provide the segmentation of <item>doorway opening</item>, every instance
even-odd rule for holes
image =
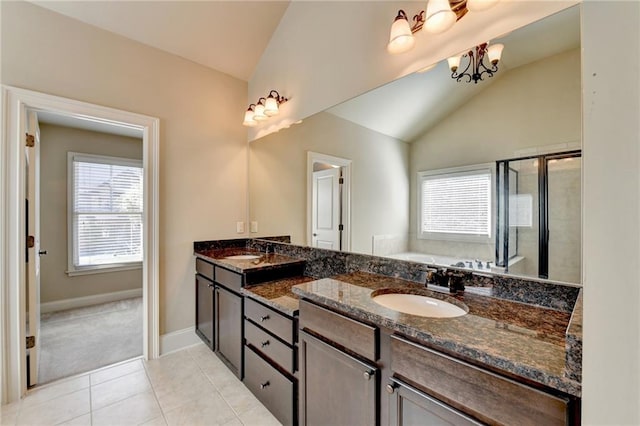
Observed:
[[[142,281],[142,356],[147,359],[157,358],[159,353],[158,288],[159,253],[158,240],[158,212],[159,120],[155,118],[8,86],[2,86],[1,114],[3,123],[2,145],[4,149],[0,153],[0,163],[4,172],[0,177],[0,189],[5,208],[0,209],[0,236],[4,244],[0,246],[0,304],[3,308],[3,313],[0,317],[0,339],[2,346],[0,353],[0,402],[5,403],[16,401],[25,395],[30,380],[38,376],[33,373],[33,363],[37,366],[39,343],[40,294],[34,285],[37,280],[29,278],[27,259],[38,260],[43,251],[27,231],[29,203],[25,202],[29,193],[28,162],[25,151],[34,138],[32,122],[28,119],[35,114],[54,114],[62,119],[89,124],[96,129],[106,126],[138,131],[142,140],[142,183],[143,191],[141,229],[143,250],[141,263]]]
[[[351,211],[351,160],[308,151],[307,174],[307,243],[313,247],[342,251],[350,251],[351,237],[351,225],[350,221]]]

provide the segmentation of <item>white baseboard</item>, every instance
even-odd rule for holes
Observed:
[[[82,307],[89,306],[102,303],[106,303],[136,297],[142,297],[143,292],[141,287],[140,289],[127,290],[89,296],[75,298],[65,299],[57,301],[42,303],[40,305],[40,313],[46,313]]]
[[[202,344],[202,340],[195,334],[195,327],[189,327],[184,329],[161,335],[160,338],[160,356],[198,344]]]

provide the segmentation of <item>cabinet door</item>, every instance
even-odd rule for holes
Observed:
[[[210,348],[214,349],[214,299],[213,282],[199,275],[196,275],[196,333]]]
[[[302,331],[300,335],[300,360],[301,388],[300,392],[301,414],[300,423],[304,425],[377,425],[377,384],[379,380],[379,373],[378,369],[353,357]]]
[[[242,297],[235,294],[221,286],[216,286],[216,326],[217,350],[237,376],[241,379],[242,353]]]
[[[480,423],[450,407],[438,400],[398,380],[393,379],[391,383],[386,385],[386,390],[389,395],[390,426],[416,426],[431,425],[435,426],[482,425]]]

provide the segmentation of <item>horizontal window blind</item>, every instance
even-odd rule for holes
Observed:
[[[491,218],[491,170],[481,170],[477,171],[423,176],[422,181],[421,229],[422,233],[439,233],[490,236]]]
[[[139,163],[115,158],[77,155],[73,157],[72,169],[73,177],[72,191],[73,220],[73,264],[74,268],[142,262],[143,255],[142,234],[143,192],[143,170]]]

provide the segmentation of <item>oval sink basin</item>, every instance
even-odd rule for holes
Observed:
[[[258,259],[262,256],[249,254],[245,254],[243,255],[236,255],[224,257],[227,259],[238,260],[251,260]]]
[[[445,301],[425,296],[413,294],[394,293],[382,294],[372,297],[373,301],[387,308],[400,312],[419,316],[437,318],[449,318],[461,316],[467,313],[464,309]]]

